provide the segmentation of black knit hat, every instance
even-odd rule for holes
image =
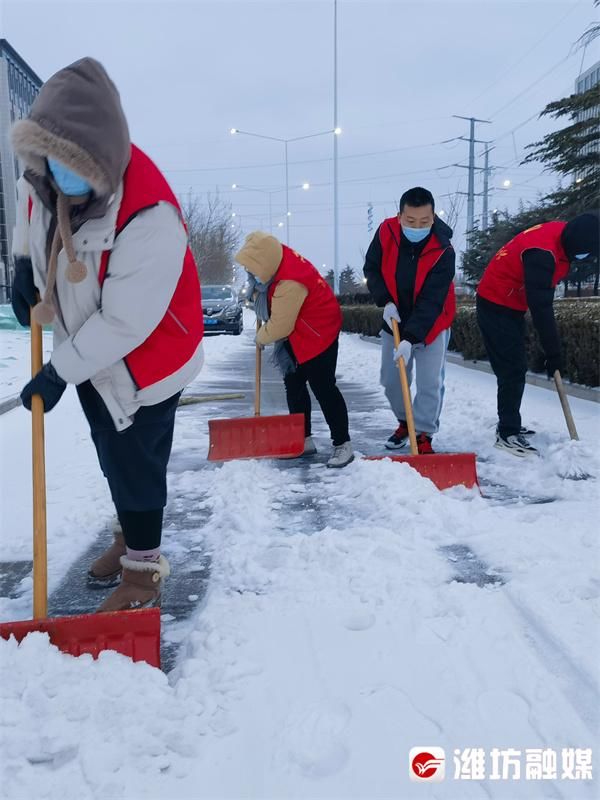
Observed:
[[[597,212],[587,212],[577,216],[566,225],[561,237],[563,247],[568,258],[572,261],[576,255],[585,254],[589,254],[598,258],[600,245],[600,218]]]

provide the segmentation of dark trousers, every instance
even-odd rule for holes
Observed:
[[[521,425],[520,407],[524,390],[527,367],[526,346],[525,338],[526,334],[524,314],[505,312],[501,308],[497,309],[493,305],[477,297],[477,318],[491,366],[497,378],[497,391],[498,431],[501,436],[518,435]]]
[[[329,428],[334,446],[340,445],[350,440],[347,408],[343,397],[336,383],[335,373],[338,353],[338,338],[333,344],[317,357],[297,366],[296,371],[287,375],[284,379],[288,406],[290,413],[303,413],[305,418],[305,436],[311,436],[311,401],[307,386],[307,382],[321,408]]]
[[[172,445],[175,417],[180,392],[157,405],[141,407],[135,414],[133,424],[121,432],[117,432],[111,417],[102,399],[88,380],[77,387],[80,402],[88,421],[102,471],[107,480],[128,547],[138,550],[152,549],[159,546],[161,539],[163,510],[167,500],[167,486],[166,473]]]

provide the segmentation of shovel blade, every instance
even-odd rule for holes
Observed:
[[[288,415],[262,416],[216,420],[209,420],[209,461],[225,461],[238,459],[291,457],[301,455],[304,450],[304,414],[290,414]]]
[[[476,458],[475,453],[437,453],[424,455],[392,455],[367,457],[367,460],[380,460],[384,458],[388,458],[393,461],[406,463],[422,475],[432,481],[438,489],[443,490],[458,485],[462,485],[468,488],[479,487],[476,469]]]
[[[37,632],[48,633],[51,642],[63,652],[75,656],[89,654],[96,658],[104,650],[113,650],[129,657],[134,661],[144,661],[152,666],[160,668],[160,608],[146,609],[40,619],[12,622],[0,623],[0,637],[7,640],[12,634],[19,642],[30,633]]]

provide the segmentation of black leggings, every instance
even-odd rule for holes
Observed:
[[[305,436],[311,436],[311,401],[307,386],[307,382],[320,406],[331,433],[334,446],[340,445],[350,440],[347,408],[343,397],[336,383],[335,373],[338,353],[338,338],[320,355],[296,367],[296,371],[287,375],[284,380],[285,384],[287,402],[290,413],[303,413],[305,418]]]

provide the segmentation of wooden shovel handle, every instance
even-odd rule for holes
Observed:
[[[47,618],[47,552],[46,507],[45,455],[44,442],[44,407],[41,395],[33,395],[31,409],[32,427],[32,474],[33,496],[33,619]],[[43,357],[42,346],[42,327],[31,318],[31,372],[33,377],[41,370]]]
[[[260,416],[261,404],[261,367],[262,363],[261,358],[261,349],[258,344],[256,344],[255,367],[255,416]],[[257,317],[256,326],[256,332],[258,333],[261,327],[260,321]]]
[[[407,425],[409,433],[409,438],[411,453],[413,455],[418,455],[418,450],[410,390],[404,359],[401,356],[397,361],[399,370],[402,393]],[[396,319],[391,319],[395,348],[398,348],[401,340],[399,327]]]
[[[568,400],[566,392],[563,385],[561,375],[559,370],[556,370],[553,377],[562,408],[569,433],[572,440],[579,440],[577,431]]]

